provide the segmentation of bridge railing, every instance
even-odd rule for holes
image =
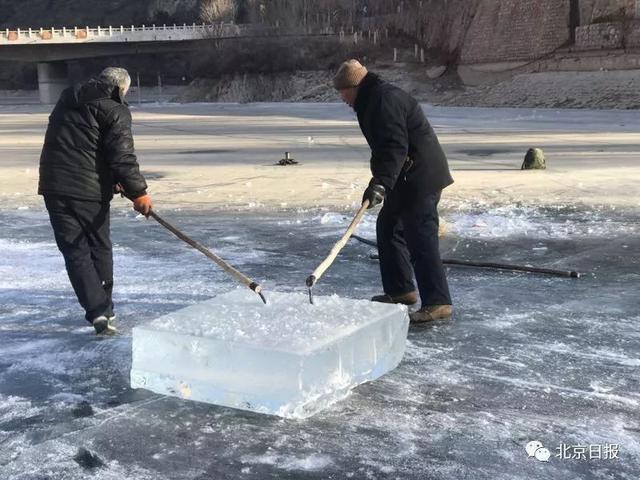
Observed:
[[[100,41],[126,41],[127,37],[139,37],[154,36],[158,39],[169,39],[183,39],[185,35],[196,38],[205,37],[214,34],[233,33],[239,29],[238,25],[232,23],[206,24],[194,24],[170,25],[156,25],[126,26],[88,27],[74,27],[27,29],[8,29],[0,30],[0,44],[61,43],[66,43]]]
[[[339,36],[341,41],[352,39],[356,43],[363,38],[362,32],[353,31],[349,35],[343,30],[337,31],[330,26],[312,26],[282,27],[278,25],[221,23],[211,24],[204,23],[200,24],[193,23],[178,25],[159,25],[88,27],[80,27],[9,29],[0,30],[0,47],[6,47],[24,45],[77,44],[86,43],[114,43],[163,41],[161,42],[187,41],[211,38],[212,39],[235,38],[245,36]]]

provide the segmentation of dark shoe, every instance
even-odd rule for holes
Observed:
[[[418,295],[416,291],[412,291],[401,295],[393,296],[387,294],[379,295],[372,297],[371,301],[376,302],[384,303],[410,305],[414,305],[418,300]]]
[[[410,324],[422,324],[451,318],[453,311],[452,305],[432,305],[423,307],[417,311],[410,314]]]
[[[111,324],[107,316],[101,315],[93,320],[92,323],[96,332],[96,335],[103,336],[107,336],[114,335],[118,332]]]

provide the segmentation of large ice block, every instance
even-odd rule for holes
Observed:
[[[395,368],[403,358],[408,328],[408,315],[406,307],[337,297],[315,297],[315,305],[310,305],[306,293],[268,293],[269,305],[264,305],[254,293],[243,288],[161,317],[148,324],[133,329],[133,353],[130,386],[173,396],[285,417],[305,418],[345,397],[357,385],[377,378]]]

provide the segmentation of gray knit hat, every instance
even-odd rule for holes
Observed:
[[[339,90],[356,87],[360,84],[367,74],[368,72],[367,68],[362,65],[358,60],[350,59],[342,64],[334,78],[334,87]]]

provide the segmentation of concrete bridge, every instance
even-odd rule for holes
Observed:
[[[55,103],[63,89],[69,85],[68,78],[67,60],[108,56],[157,53],[165,53],[194,50],[212,39],[224,40],[229,39],[274,36],[328,36],[337,34],[325,28],[317,29],[283,30],[277,27],[249,24],[220,23],[214,24],[120,26],[24,29],[10,29],[0,30],[0,60],[8,60],[37,63],[38,80],[41,103]]]

